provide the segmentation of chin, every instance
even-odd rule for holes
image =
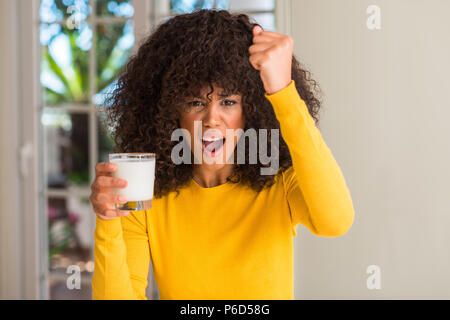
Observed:
[[[221,155],[220,158],[208,157],[207,155],[203,154],[203,157],[201,165],[207,167],[210,171],[211,169],[218,170],[224,168],[226,165],[227,167],[226,159],[224,155]]]

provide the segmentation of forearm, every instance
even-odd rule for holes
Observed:
[[[133,286],[127,261],[127,250],[123,234],[120,218],[106,221],[102,220],[97,217],[96,220],[94,257],[95,261],[94,273],[92,279],[93,299],[146,299],[145,294],[136,292]]]

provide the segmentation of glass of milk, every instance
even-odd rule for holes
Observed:
[[[118,168],[112,172],[112,176],[128,181],[126,188],[114,188],[115,194],[123,195],[127,198],[128,202],[115,204],[116,209],[130,211],[147,210],[152,207],[155,173],[155,153],[114,153],[109,155],[109,162],[116,163]]]

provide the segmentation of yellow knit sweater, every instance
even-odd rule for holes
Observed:
[[[108,220],[96,218],[95,241],[95,268],[92,280],[93,299],[146,299],[145,293],[150,260],[152,264],[161,299],[293,299],[293,238],[296,234],[296,225],[300,223],[308,228],[315,236],[334,237],[346,234],[354,221],[354,211],[351,196],[339,166],[323,139],[310,114],[304,101],[300,98],[293,79],[287,87],[273,94],[264,94],[271,103],[279,121],[281,134],[288,146],[294,165],[276,176],[276,183],[270,188],[259,193],[243,185],[227,183],[211,188],[202,188],[193,179],[175,199],[175,191],[159,199],[153,199],[153,207],[149,210],[134,212],[125,217]]]

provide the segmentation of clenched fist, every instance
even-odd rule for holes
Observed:
[[[283,89],[289,85],[291,81],[291,72],[293,49],[294,41],[290,36],[270,31],[265,31],[258,25],[253,28],[253,44],[249,48],[250,55],[249,60],[252,65],[255,69],[260,71],[260,76],[267,94],[272,94]]]

